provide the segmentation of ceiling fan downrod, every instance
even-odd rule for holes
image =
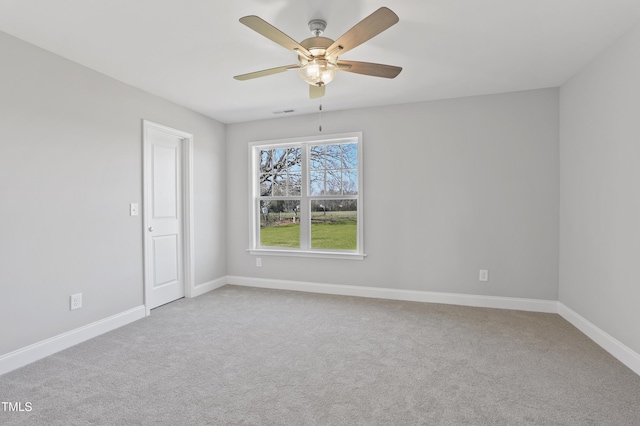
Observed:
[[[311,32],[315,37],[317,37],[321,36],[324,32],[326,28],[327,24],[325,20],[319,19],[315,19],[308,22],[308,25]]]

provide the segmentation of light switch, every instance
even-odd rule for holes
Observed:
[[[138,216],[139,212],[138,204],[136,203],[131,203],[130,206],[130,216]]]

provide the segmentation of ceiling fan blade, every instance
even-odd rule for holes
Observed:
[[[234,79],[243,81],[246,80],[262,77],[279,73],[287,71],[287,70],[299,68],[300,66],[299,64],[290,65],[263,70],[241,75],[234,76]]]
[[[379,34],[395,24],[399,21],[398,16],[392,11],[385,7],[381,7],[370,15],[358,23],[339,38],[327,49],[327,56],[341,55],[350,50],[356,47]]]
[[[344,61],[340,60],[337,64],[339,68],[343,71],[385,78],[394,78],[402,71],[401,67],[375,63],[352,61]]]
[[[286,48],[297,52],[309,59],[312,57],[311,53],[304,47],[284,33],[272,25],[255,15],[251,15],[240,18],[240,22],[250,28],[267,38]]]
[[[309,95],[310,99],[314,99],[322,97],[325,95],[326,87],[325,85],[318,86],[314,85],[309,85]]]

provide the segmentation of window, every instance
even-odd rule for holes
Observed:
[[[360,133],[252,143],[250,148],[251,210],[251,234],[252,242],[250,252],[254,254],[275,254],[299,256],[313,256],[363,259],[362,189],[362,145]]]

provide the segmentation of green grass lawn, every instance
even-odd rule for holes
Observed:
[[[260,229],[260,241],[262,246],[275,247],[289,247],[300,248],[300,228],[299,223],[291,223],[291,224],[271,226],[264,227]]]
[[[331,249],[356,250],[357,240],[357,228],[355,219],[311,224],[312,248],[317,249]],[[294,224],[263,227],[260,231],[261,246],[278,247],[299,247],[300,235],[300,227],[298,223]]]
[[[338,249],[349,250],[356,250],[357,240],[357,230],[356,221],[342,221],[319,223],[311,223],[311,240],[312,248]]]

